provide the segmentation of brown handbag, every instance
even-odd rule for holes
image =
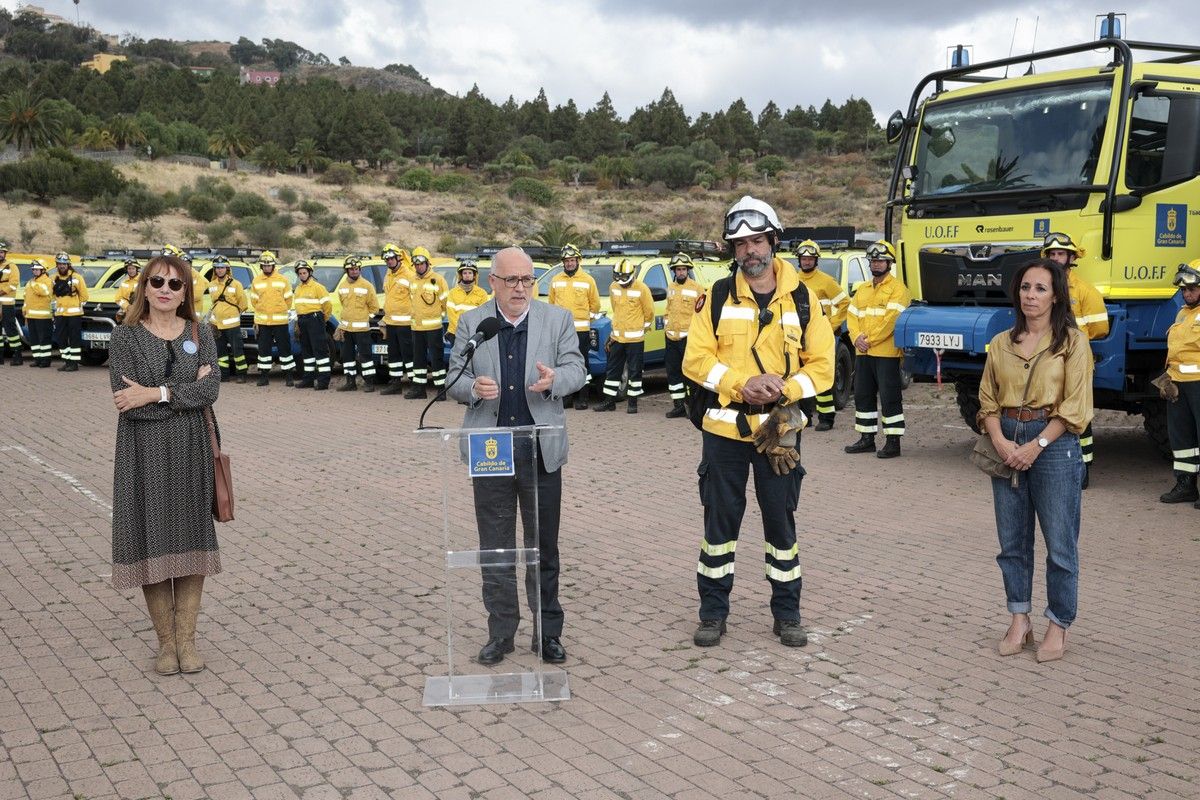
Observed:
[[[970,455],[970,462],[986,474],[995,478],[1005,478],[1009,479],[1014,490],[1018,485],[1020,472],[1005,464],[991,440],[990,435],[985,431],[980,434]],[[1031,363],[1022,399],[1021,408],[1028,396],[1029,388],[1033,372],[1038,362],[1047,351],[1043,350]]]
[[[216,435],[215,420],[211,406],[204,408],[204,414],[210,437],[210,441],[213,458],[213,472],[214,484],[213,488],[212,513],[215,520],[219,522],[228,522],[234,520],[234,496],[231,466],[229,457],[222,452]],[[193,321],[192,337],[199,353],[198,325]]]

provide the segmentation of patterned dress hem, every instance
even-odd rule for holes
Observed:
[[[157,583],[167,579],[197,575],[211,576],[221,573],[220,555],[218,551],[194,551],[186,553],[162,555],[130,564],[113,564],[112,582],[113,588],[119,590],[126,590]]]

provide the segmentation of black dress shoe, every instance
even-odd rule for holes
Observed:
[[[477,662],[484,665],[492,665],[500,663],[506,654],[514,651],[513,638],[491,637],[481,649],[477,657]]]
[[[542,660],[546,663],[563,663],[566,659],[566,653],[557,636],[549,636],[541,638],[541,646],[539,647],[536,639],[533,641],[531,649],[535,654],[540,652]]]

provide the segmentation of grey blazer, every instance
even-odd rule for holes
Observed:
[[[579,390],[585,384],[586,374],[572,315],[565,309],[535,299],[531,301],[528,319],[526,361],[526,378],[523,385],[529,409],[536,424],[560,427],[562,431],[538,435],[543,467],[550,472],[558,471],[567,460],[568,447],[562,398]],[[485,376],[500,382],[499,337],[494,337],[479,347],[462,377],[448,392],[451,398],[467,406],[463,428],[501,427],[498,423],[499,400],[486,401],[473,397],[472,389],[475,376]],[[448,377],[453,378],[465,363],[465,347],[481,320],[497,313],[496,302],[492,300],[461,315],[450,359]],[[536,365],[539,361],[556,371],[552,386],[548,393],[530,393],[527,388],[539,379]]]

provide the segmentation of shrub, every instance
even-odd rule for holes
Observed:
[[[676,189],[691,185],[697,171],[694,167],[696,160],[689,151],[681,147],[666,147],[634,157],[634,173],[638,179],[647,184],[661,182],[668,187]]]
[[[429,191],[433,180],[433,174],[431,170],[423,167],[415,167],[406,171],[395,179],[394,184],[398,188],[416,191]]]
[[[286,186],[279,189],[277,193],[278,199],[290,208],[296,205],[298,198],[297,192],[291,187]]]
[[[376,201],[368,204],[367,215],[374,227],[382,231],[391,220],[392,213],[390,205],[384,201]]]
[[[775,176],[779,173],[787,169],[788,163],[785,159],[777,155],[765,155],[755,161],[755,168],[756,172],[762,174],[764,173],[771,177]]]
[[[252,192],[238,192],[227,203],[226,210],[232,217],[243,220],[254,217],[265,218],[272,216],[275,212],[269,202],[261,196]]]
[[[351,164],[344,162],[334,162],[328,166],[318,179],[319,183],[348,186],[354,183],[357,178],[357,172]]]
[[[194,192],[214,197],[224,203],[229,202],[235,195],[235,189],[226,181],[218,178],[206,176],[198,176],[194,182]]]
[[[3,192],[3,197],[6,203],[11,206],[20,203],[25,203],[30,202],[33,198],[30,192],[24,189],[18,188],[14,188]]]
[[[36,229],[26,225],[25,221],[21,220],[19,224],[19,233],[18,238],[23,250],[31,250],[37,234]]]
[[[318,201],[310,199],[306,199],[300,203],[299,210],[311,219],[315,219],[328,211],[327,207]]]
[[[108,163],[79,158],[61,147],[37,151],[31,158],[0,166],[0,193],[22,190],[44,201],[61,197],[70,197],[86,203],[97,195],[106,192],[117,195],[130,183]]]
[[[246,236],[251,244],[276,247],[284,243],[288,237],[288,229],[281,225],[278,219],[273,217],[250,217],[242,220],[238,227]]]
[[[101,214],[111,214],[115,212],[116,208],[116,201],[114,197],[107,193],[102,193],[94,198],[89,204],[89,209],[92,213]]]
[[[70,210],[72,206],[71,201],[65,197],[56,197],[51,203],[51,208],[59,212],[65,212]]]
[[[451,172],[433,176],[429,186],[430,190],[436,192],[462,192],[468,190],[473,186],[473,182],[469,176],[458,173]]]
[[[326,246],[332,244],[336,238],[334,231],[330,227],[316,226],[311,226],[305,230],[304,234],[307,239],[317,245],[322,246]]]
[[[336,238],[339,244],[344,247],[349,247],[357,241],[358,235],[356,231],[351,226],[347,225],[337,230],[336,234]]]
[[[553,205],[556,199],[554,191],[543,181],[530,177],[518,177],[512,181],[508,189],[507,193],[510,198],[516,200],[524,200],[539,206],[546,207]]]
[[[134,184],[125,188],[117,197],[116,204],[118,211],[130,222],[155,219],[166,211],[167,206],[162,197],[140,184]]]
[[[232,244],[235,230],[234,223],[227,221],[221,221],[212,223],[206,226],[204,230],[207,241],[214,246],[227,246]]]
[[[81,237],[68,238],[66,246],[67,252],[80,254],[89,252],[89,247],[85,239]]]
[[[201,194],[192,194],[185,202],[186,211],[191,218],[201,222],[213,222],[223,213],[223,204],[217,199],[209,195]]]
[[[64,237],[70,240],[82,239],[88,228],[88,223],[86,219],[83,215],[77,215],[63,214],[59,219],[59,228]],[[82,252],[77,250],[74,252]]]

